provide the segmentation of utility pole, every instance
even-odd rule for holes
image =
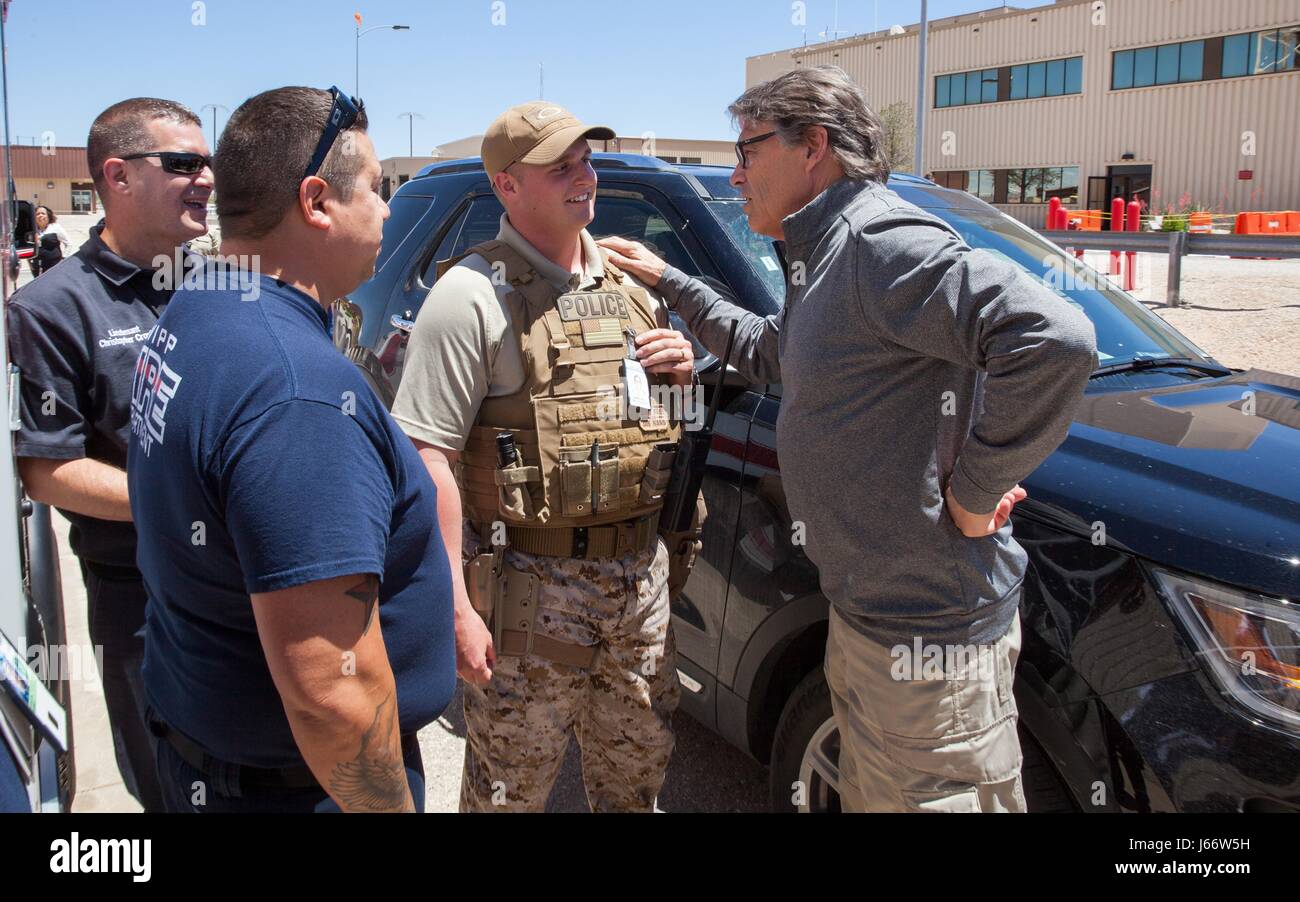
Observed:
[[[425,119],[424,115],[414,112],[399,113],[397,118],[407,117],[409,125],[408,134],[409,141],[408,156],[414,157],[413,148],[413,122],[415,118]]]
[[[359,12],[354,14],[355,28],[355,53],[354,96],[360,100],[359,81],[359,52],[360,38],[366,34],[379,30],[410,31],[410,25],[387,25],[375,26],[362,30],[362,17]]]
[[[927,63],[928,17],[927,0],[921,0],[921,14],[918,51],[919,55],[914,158],[914,171],[916,175],[924,177],[923,155],[925,126],[925,108],[927,81]]]
[[[210,146],[210,150],[215,153],[217,146],[217,111],[223,111],[229,114],[229,109],[222,105],[218,104],[208,104],[201,107],[200,113],[212,109],[212,142]]]
[[[544,63],[539,62],[539,100],[544,100]]]

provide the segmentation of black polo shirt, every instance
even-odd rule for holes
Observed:
[[[104,221],[99,222],[82,248],[12,295],[6,311],[11,360],[21,371],[21,428],[14,436],[15,454],[22,457],[68,460],[88,457],[125,470],[130,433],[130,392],[139,350],[173,291],[154,287],[154,270],[142,269],[112,252],[101,238]],[[136,534],[132,523],[106,521],[62,510],[71,523],[71,548],[87,565],[108,573],[106,568],[135,570]]]

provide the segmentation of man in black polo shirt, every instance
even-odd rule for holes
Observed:
[[[135,561],[136,544],[125,471],[130,425],[130,392],[139,350],[172,294],[170,273],[154,269],[159,258],[174,260],[178,246],[207,232],[206,206],[214,185],[199,117],[179,103],[152,98],[133,98],[108,107],[91,125],[87,150],[89,168],[106,215],[78,252],[13,295],[7,311],[11,361],[21,370],[22,427],[14,437],[19,469],[28,496],[58,508],[71,522],[70,540],[86,581],[91,641],[102,648],[103,682],[118,766],[126,785],[147,811],[163,810],[151,739],[143,718],[144,698],[140,677],[146,597]]]

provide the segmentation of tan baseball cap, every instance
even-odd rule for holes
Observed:
[[[481,151],[482,161],[490,179],[515,162],[544,165],[556,162],[578,138],[612,140],[617,136],[612,129],[601,126],[588,126],[560,106],[544,101],[535,101],[512,107],[494,121],[484,135]]]

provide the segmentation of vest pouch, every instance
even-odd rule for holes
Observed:
[[[655,445],[648,457],[639,492],[639,504],[644,505],[662,505],[664,494],[671,480],[672,466],[678,447],[676,442],[666,442]]]
[[[536,516],[528,483],[540,482],[540,472],[538,467],[525,467],[517,460],[506,468],[498,468],[494,474],[498,489],[498,499],[499,513],[509,521],[531,520]]]
[[[563,517],[582,517],[611,510],[617,506],[619,494],[618,471],[618,445],[597,445],[594,454],[592,448],[573,447],[560,449],[559,470],[560,494]]]

